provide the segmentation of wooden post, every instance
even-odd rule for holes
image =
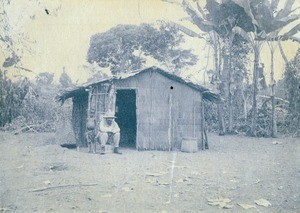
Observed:
[[[201,142],[202,148],[201,146],[202,150],[205,150],[205,142],[206,144],[205,137],[205,131],[204,116],[204,106],[203,99],[202,97],[201,104],[201,128],[202,126],[201,131],[201,136],[202,144]]]
[[[229,54],[228,71],[228,93],[229,117],[229,121],[228,130],[230,134],[233,132],[233,115],[232,98],[231,88],[232,76],[232,64],[231,66],[232,60],[232,50],[233,36],[230,36],[229,47]]]
[[[272,106],[271,123],[271,136],[275,138],[276,136],[277,138],[277,126],[276,122],[275,105],[275,87],[274,70],[274,52],[275,52],[273,44],[269,44],[270,51],[271,55],[270,75],[271,79],[271,102]]]
[[[258,85],[258,73],[260,54],[261,42],[259,41],[255,41],[254,52],[254,59],[253,78],[253,99],[252,108],[251,127],[251,136],[257,137],[257,103]]]
[[[88,91],[88,103],[87,116],[89,119],[90,115],[91,102],[92,92],[92,87],[90,87],[87,89],[85,90]]]
[[[170,93],[169,98],[169,120],[168,135],[169,151],[171,151],[172,145],[172,93]]]
[[[109,88],[109,91],[107,91],[108,93],[108,97],[107,110],[105,111],[109,111],[115,114],[116,97],[116,90],[115,86],[113,82],[111,82],[111,84]]]
[[[209,149],[208,143],[208,139],[206,130],[205,121],[204,122],[204,130],[205,144],[205,149]]]
[[[197,137],[196,136],[195,131],[195,115],[196,117],[195,110],[195,102],[193,98],[193,138]]]
[[[105,114],[107,112],[107,108],[106,105],[107,107],[106,103],[107,99],[106,101],[106,94],[104,94],[103,97],[104,109],[102,110]],[[105,88],[105,92],[107,92],[106,87],[103,88]],[[105,84],[104,86],[106,86]]]
[[[138,106],[139,94],[137,89],[135,90],[136,96],[136,104],[135,102],[136,106],[136,148],[138,151],[140,147],[141,147],[139,143],[140,142],[139,139],[139,104]],[[144,144],[141,146],[144,148]],[[144,141],[142,142],[144,143]]]
[[[149,126],[149,149],[152,149],[151,145],[152,143],[152,132],[153,118],[153,114],[152,116],[153,110],[153,83],[151,83],[150,86],[150,111]],[[150,78],[152,81],[152,72],[148,73],[150,74]],[[154,146],[153,147],[154,149]]]
[[[95,99],[94,97],[95,103],[95,114],[97,117],[97,119],[99,119],[98,110],[98,105],[100,101],[100,98],[98,94],[99,92],[99,85],[94,88],[95,90],[95,94],[94,95]]]

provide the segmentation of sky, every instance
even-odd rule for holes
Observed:
[[[34,71],[31,73],[26,73],[22,72],[21,74],[33,77],[41,72],[47,72],[54,73],[56,81],[59,77],[64,67],[74,82],[82,83],[88,78],[88,72],[84,70],[82,65],[87,64],[86,58],[90,37],[97,33],[104,32],[119,24],[127,24],[154,23],[158,20],[172,21],[183,24],[191,29],[201,33],[196,27],[187,22],[182,22],[181,19],[187,17],[186,13],[179,6],[158,0],[13,0],[11,4],[5,9],[8,15],[12,28],[12,33],[16,35],[22,33],[31,41],[27,43],[31,53],[24,51],[21,65]],[[195,54],[199,55],[199,61],[196,66],[190,68],[186,74],[197,73],[194,77],[196,81],[203,81],[203,71],[206,66],[207,62],[208,47],[203,40],[187,38],[183,47],[189,49],[193,49]],[[275,69],[275,75],[276,79],[281,79],[284,67],[284,62],[277,48],[276,52]],[[294,56],[299,45],[287,41],[284,45],[284,50],[290,60]],[[265,64],[267,69],[269,69],[269,52],[266,44],[261,55],[261,59]],[[209,56],[208,68],[212,67],[212,56]],[[1,54],[0,59],[0,63],[3,63],[6,54]],[[157,65],[150,62],[146,65]],[[300,5],[298,0],[296,0],[296,5]],[[45,13],[46,8],[49,14]],[[283,0],[279,0],[283,4]]]

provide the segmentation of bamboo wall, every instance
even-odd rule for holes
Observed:
[[[115,89],[136,89],[137,123],[137,149],[142,150],[169,150],[181,147],[182,138],[189,137],[197,138],[199,147],[201,147],[202,138],[201,107],[202,96],[201,93],[183,84],[170,79],[154,71],[137,74],[137,75],[126,79],[114,80]],[[106,98],[109,92],[104,84],[100,84],[90,88],[89,92],[82,92],[73,98],[73,127],[76,139],[77,146],[86,146],[86,140],[84,136],[86,128],[87,116],[88,111],[94,115],[99,122],[99,116],[105,113],[109,105]],[[91,102],[88,104],[88,99]]]
[[[116,89],[136,89],[137,99],[137,148],[140,150],[168,150],[176,148],[180,148],[182,139],[184,137],[197,137],[199,146],[200,147],[202,139],[201,114],[201,105],[202,97],[201,93],[185,85],[172,80],[156,72],[145,72],[130,78],[115,81]],[[173,89],[170,89],[172,85]]]

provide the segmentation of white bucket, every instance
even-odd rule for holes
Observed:
[[[187,137],[186,138],[182,138],[181,151],[184,152],[193,153],[198,151],[198,149],[197,138]]]

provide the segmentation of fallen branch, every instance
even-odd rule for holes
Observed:
[[[41,124],[29,125],[28,125],[24,123],[26,126],[21,128],[21,129],[15,131],[14,134],[15,135],[20,134],[18,133],[23,132],[23,130],[33,130],[34,132],[38,132],[32,128],[35,127],[39,127],[44,125],[48,122],[47,121]]]
[[[274,97],[276,101],[280,101],[285,103],[288,104],[289,104],[289,101],[286,100],[278,97]],[[266,102],[271,100],[271,96],[261,95],[256,96],[258,97],[267,99]]]
[[[30,192],[38,192],[54,189],[61,188],[76,187],[86,187],[99,185],[96,183],[92,183],[94,184],[71,184],[65,185],[51,186],[37,189],[31,190],[28,191]]]
[[[24,130],[28,129],[28,130],[37,125],[33,125],[27,126],[26,124],[26,126],[21,128],[21,129],[15,131],[14,134],[15,135],[19,134],[20,133]]]
[[[31,130],[36,133],[38,132],[32,127],[34,126],[30,126],[25,123],[23,123],[28,129],[28,131]]]

